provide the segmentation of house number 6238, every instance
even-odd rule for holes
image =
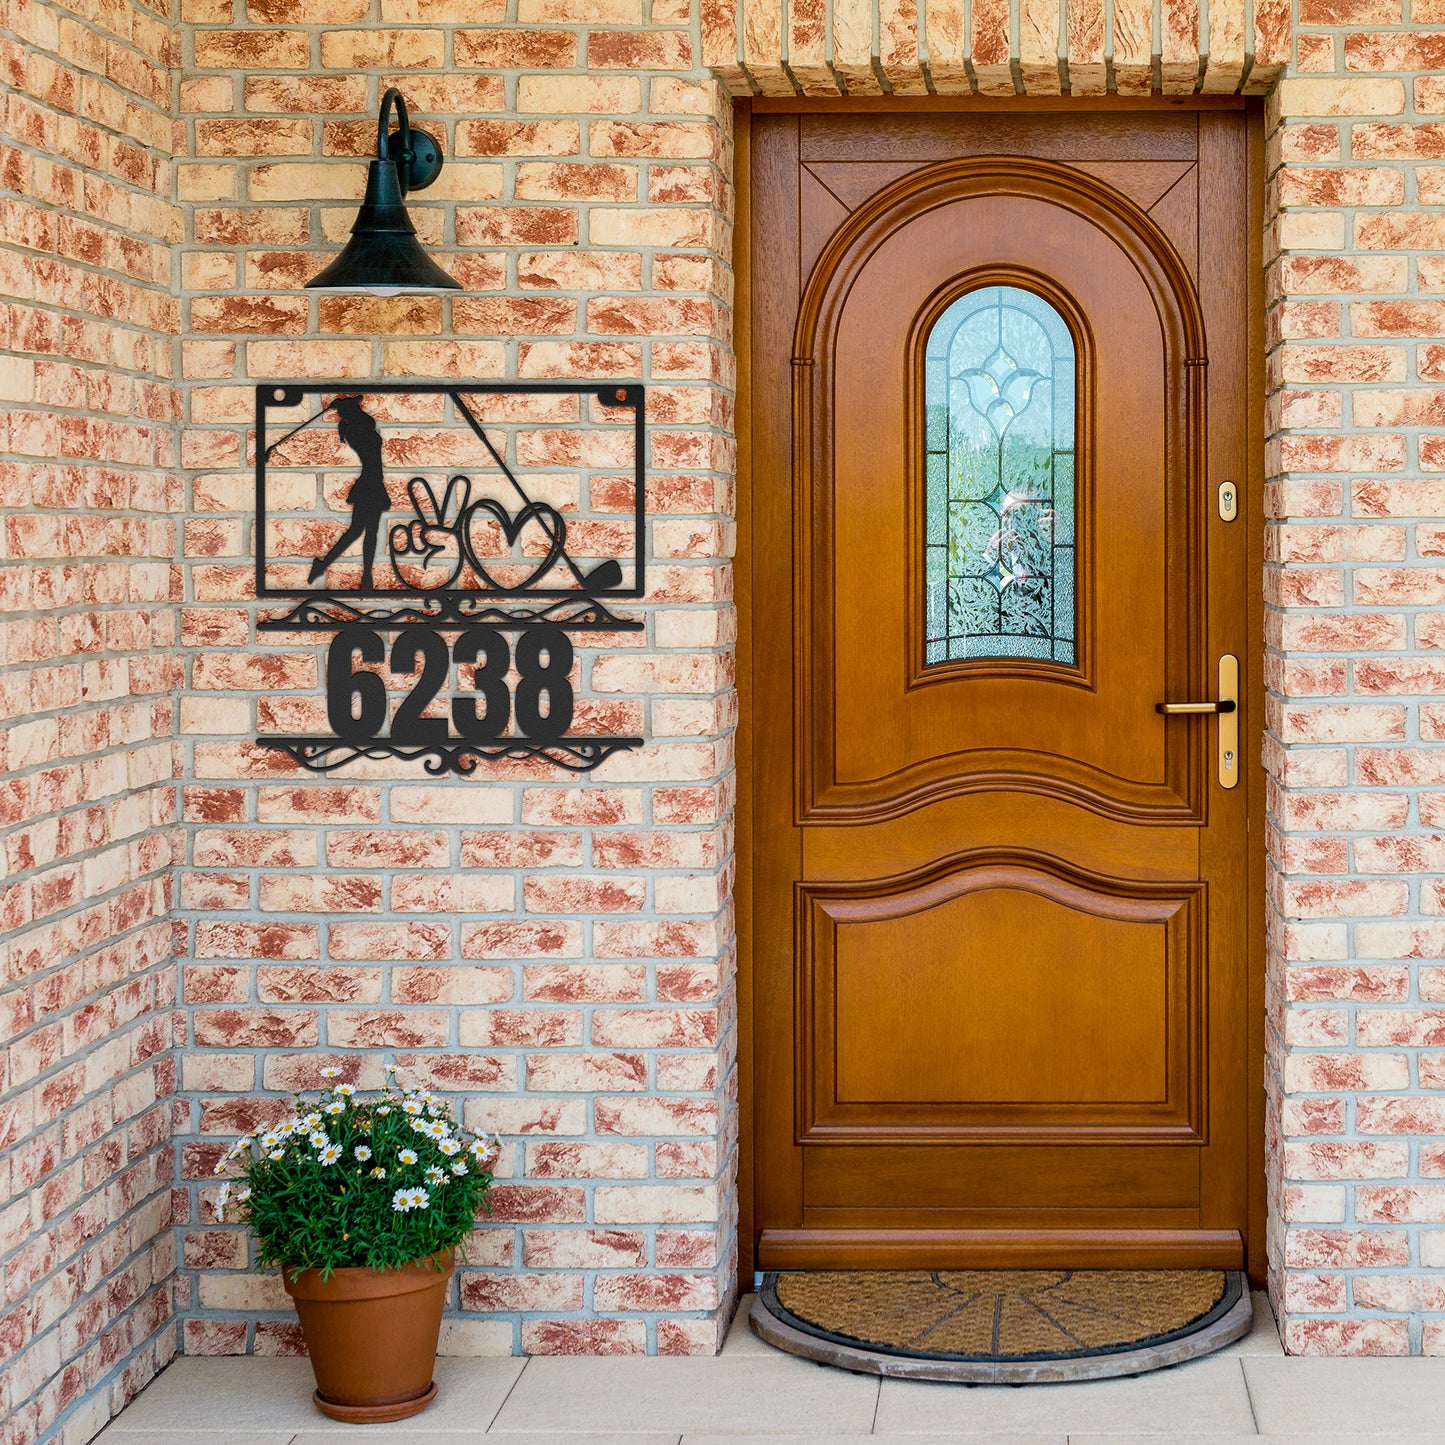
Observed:
[[[566,632],[556,625],[537,624],[520,631],[514,653],[503,631],[491,626],[472,626],[461,633],[449,650],[443,635],[426,627],[405,628],[394,638],[388,663],[393,674],[408,676],[420,669],[420,675],[398,707],[389,733],[393,743],[428,746],[449,741],[447,718],[423,716],[449,677],[452,663],[475,666],[475,695],[457,695],[451,700],[451,722],[461,740],[486,743],[502,736],[514,712],[518,733],[532,741],[551,741],[565,735],[573,717],[574,695],[569,679],[574,650]],[[327,717],[336,736],[353,744],[378,739],[388,718],[387,687],[379,673],[356,669],[355,663],[378,664],[387,660],[384,637],[369,627],[353,625],[342,628],[329,646],[326,668]],[[514,660],[517,674],[514,694],[507,678]]]

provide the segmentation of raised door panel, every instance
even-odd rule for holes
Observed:
[[[833,1144],[1007,1138],[1066,1144],[1088,1139],[1198,1143],[1204,1086],[1197,969],[1204,895],[1200,883],[1142,883],[1077,874],[1045,858],[962,858],[925,878],[799,885],[799,1116],[802,1141]]]
[[[1109,918],[1017,886],[990,887],[912,916],[851,919],[833,914],[832,999],[835,1036],[846,1044],[836,1051],[836,1105],[864,1109],[872,1117],[897,1118],[890,1104],[973,1107],[997,1117],[994,1107],[1103,1110],[1111,1106],[1159,1104],[1168,1097],[1168,914],[1144,920]]]
[[[1203,493],[1190,437],[1201,423],[1193,371],[1203,341],[1186,280],[1165,237],[1092,178],[1048,164],[1003,167],[984,161],[916,171],[872,200],[828,246],[810,285],[815,314],[800,321],[795,409],[807,447],[798,452],[800,525],[807,530],[796,616],[803,700],[796,719],[801,821],[812,824],[881,822],[967,790],[1009,788],[1071,799],[1121,821],[1199,823],[1207,772],[1204,729],[1166,728],[1153,703],[1201,685],[1205,651],[1201,614],[1191,606],[1204,566],[1188,519]],[[1070,647],[1066,655],[929,662],[923,567],[931,524],[924,503],[935,463],[927,433],[928,342],[939,319],[990,288],[1023,290],[1049,308],[1072,335],[1075,412],[1071,531]],[[999,349],[979,390],[994,386],[1001,405],[1024,371]],[[898,376],[901,405],[880,397],[878,377]]]

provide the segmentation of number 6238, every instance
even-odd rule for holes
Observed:
[[[447,718],[423,716],[448,679],[452,663],[474,666],[474,693],[454,695],[450,703],[451,725],[463,741],[490,742],[504,735],[514,714],[518,733],[533,741],[552,741],[566,734],[573,718],[574,694],[569,678],[574,655],[571,640],[561,627],[538,623],[519,632],[514,652],[504,631],[480,624],[462,631],[450,648],[441,633],[421,626],[400,631],[390,648],[389,667],[393,674],[408,676],[420,669],[419,676],[398,707],[390,729],[390,740],[405,745],[432,745],[450,740]],[[329,723],[337,737],[353,743],[378,739],[388,719],[387,685],[378,673],[356,669],[356,662],[375,664],[388,661],[385,641],[378,632],[358,624],[341,629],[329,647],[326,665],[326,696]],[[514,660],[517,674],[515,693],[509,684],[508,675]]]

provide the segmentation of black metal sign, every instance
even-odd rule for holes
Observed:
[[[542,758],[579,773],[643,739],[570,731],[579,715],[574,680],[574,636],[642,630],[643,622],[614,615],[607,603],[645,595],[644,390],[639,384],[555,383],[515,384],[369,383],[352,390],[292,383],[256,387],[256,593],[291,605],[257,624],[261,632],[333,633],[323,666],[328,734],[258,738],[259,745],[284,751],[304,767],[321,773],[360,758],[422,759],[427,772],[469,774],[481,760]],[[390,693],[405,689],[393,712]]]

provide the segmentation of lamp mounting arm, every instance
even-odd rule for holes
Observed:
[[[377,151],[379,160],[389,160],[395,164],[403,198],[411,191],[424,189],[436,179],[442,166],[441,151],[434,139],[424,131],[411,129],[406,101],[396,87],[388,87],[383,94],[379,113]],[[400,129],[389,133],[390,113],[395,108]]]

